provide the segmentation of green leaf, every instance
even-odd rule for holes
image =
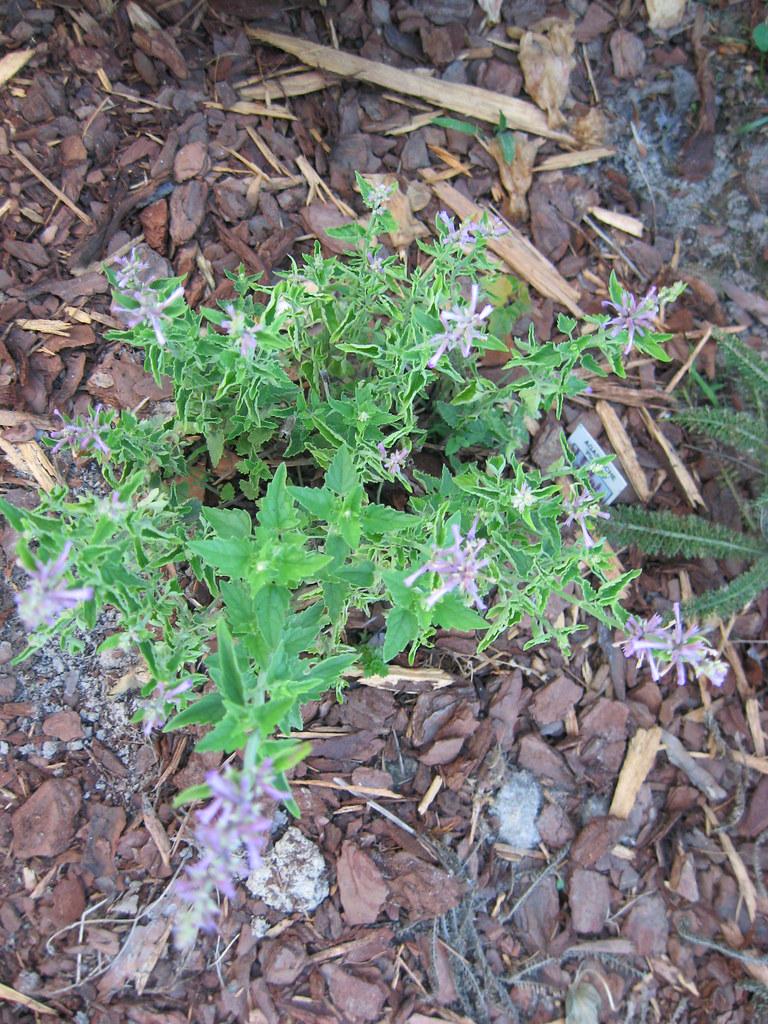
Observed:
[[[220,694],[215,692],[206,694],[196,700],[194,704],[173,716],[164,727],[164,731],[170,731],[196,724],[211,724],[220,720],[224,714],[224,706]]]
[[[382,655],[383,659],[388,662],[398,654],[411,642],[418,636],[419,628],[419,623],[415,613],[403,608],[395,607],[388,612],[386,623],[386,632]]]
[[[433,125],[452,130],[475,137],[479,136],[479,130],[476,126],[466,122],[461,121],[455,118],[442,116],[436,118],[431,122]]]
[[[507,164],[511,164],[514,160],[516,148],[515,140],[513,134],[507,131],[503,131],[498,136],[501,152],[504,160]]]
[[[380,536],[404,530],[418,522],[417,517],[396,510],[387,506],[372,504],[365,507],[362,511],[362,523],[366,536],[371,537]]]
[[[14,530],[19,533],[23,531],[25,524],[23,512],[3,499],[0,499],[0,511],[5,517]]]
[[[176,808],[189,803],[207,800],[212,795],[210,787],[207,783],[203,783],[188,787],[173,797],[173,807]]]
[[[343,496],[349,494],[359,483],[359,479],[355,470],[349,450],[346,446],[342,446],[338,450],[326,473],[325,486],[334,493]]]
[[[285,588],[273,584],[264,588],[259,592],[256,604],[259,616],[258,623],[259,628],[268,646],[273,650],[279,645],[287,615],[290,601],[289,591]]]
[[[191,552],[199,556],[207,565],[211,566],[223,575],[236,579],[242,579],[247,574],[249,563],[253,548],[249,541],[234,538],[230,539],[212,538],[209,539],[189,542],[188,547]]]
[[[307,511],[316,518],[328,521],[333,517],[334,498],[330,491],[325,488],[292,486],[288,489],[290,495]]]
[[[752,38],[755,45],[761,53],[768,53],[768,22],[762,22],[753,28],[752,33]]]
[[[435,620],[442,628],[448,629],[467,630],[488,629],[489,625],[482,616],[472,609],[465,606],[456,595],[449,594],[436,604],[433,615]]]
[[[221,460],[223,455],[225,439],[225,432],[223,428],[215,429],[208,427],[205,432],[205,437],[210,458],[211,466],[216,467]]]
[[[277,532],[290,530],[297,525],[297,520],[294,503],[288,492],[286,483],[287,467],[283,461],[278,468],[261,502],[258,517],[259,524],[266,530]]]
[[[230,753],[242,748],[245,744],[247,739],[240,718],[228,713],[218,724],[197,743],[194,749],[197,753],[222,751]]]
[[[245,539],[251,535],[252,522],[250,514],[242,509],[204,508],[202,512],[202,518],[207,521],[217,535],[222,538],[238,538]]]
[[[208,659],[211,675],[220,691],[226,699],[237,705],[244,706],[245,698],[243,677],[240,669],[231,634],[224,619],[219,619],[216,630],[218,648],[216,656]]]

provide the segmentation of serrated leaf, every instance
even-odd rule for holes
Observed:
[[[394,607],[387,614],[385,639],[382,652],[383,659],[388,662],[398,654],[417,637],[419,630],[418,619],[414,613],[404,608]]]
[[[251,515],[242,509],[205,508],[202,511],[202,518],[208,522],[218,536],[222,538],[246,538],[250,536],[252,527]]]
[[[208,538],[210,539],[189,542],[188,547],[191,552],[197,555],[207,564],[223,575],[236,579],[242,579],[246,575],[252,551],[252,545],[247,540],[237,539]]]
[[[224,713],[224,706],[221,697],[218,693],[208,693],[196,700],[194,704],[173,716],[165,726],[164,731],[172,731],[196,724],[212,724],[220,720]]]
[[[342,496],[349,494],[359,483],[359,479],[355,470],[349,450],[346,446],[342,446],[337,451],[326,474],[325,486],[336,494]]]

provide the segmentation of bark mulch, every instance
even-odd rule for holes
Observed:
[[[411,669],[401,666],[306,708],[305,729],[314,751],[294,774],[300,821],[282,821],[264,871],[223,908],[220,933],[183,956],[172,946],[172,882],[192,851],[188,814],[172,809],[173,794],[199,781],[217,759],[193,753],[194,735],[170,734],[148,743],[129,721],[142,668],[119,653],[93,654],[111,624],[108,615],[77,657],[46,650],[20,667],[10,664],[24,640],[13,610],[13,535],[0,533],[7,587],[0,601],[0,832],[5,857],[0,882],[0,1022],[65,1020],[83,1024],[306,1024],[655,1021],[736,1024],[759,1019],[768,1001],[766,897],[759,852],[768,826],[768,774],[762,702],[766,596],[725,625],[716,639],[733,668],[722,691],[652,683],[617,653],[614,636],[588,622],[567,662],[556,648],[528,649],[525,625],[479,656],[474,635],[443,632]],[[665,418],[693,367],[712,380],[717,356],[712,326],[736,325],[747,342],[765,351],[768,181],[766,137],[736,130],[765,112],[764,80],[747,42],[763,12],[760,2],[692,4],[671,28],[651,27],[640,3],[437,0],[335,0],[281,4],[242,0],[44,3],[12,0],[0,6],[0,329],[0,470],[4,497],[30,507],[38,487],[65,480],[75,491],[98,486],[91,466],[46,458],[36,438],[56,423],[52,412],[81,413],[93,402],[149,410],[171,394],[144,374],[139,354],[102,340],[112,321],[102,259],[144,240],[164,271],[185,276],[188,302],[214,304],[232,294],[227,272],[240,265],[267,277],[319,239],[332,251],[326,229],[362,212],[353,172],[397,177],[401,190],[395,246],[415,259],[414,239],[430,233],[437,210],[496,209],[516,229],[497,244],[506,270],[525,282],[518,334],[533,322],[541,339],[551,337],[559,310],[599,312],[611,268],[635,291],[682,278],[690,288],[668,316],[673,364],[632,363],[626,384],[596,382],[590,398],[565,408],[567,431],[583,426],[609,451],[630,483],[621,500],[677,510],[699,507],[733,525],[749,480],[723,484],[714,459]],[[665,564],[624,550],[623,565],[643,567],[629,600],[641,615],[734,576],[736,564]],[[560,452],[554,419],[539,423],[529,458],[544,466]],[[503,130],[514,132],[515,159],[505,159]]]

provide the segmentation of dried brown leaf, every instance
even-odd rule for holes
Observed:
[[[551,128],[563,127],[565,120],[560,110],[568,94],[570,73],[575,65],[574,50],[573,25],[569,22],[553,19],[547,35],[527,31],[520,40],[519,59],[525,81],[526,90],[540,108],[547,112],[548,123]]]

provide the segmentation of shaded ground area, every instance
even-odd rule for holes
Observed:
[[[568,663],[556,649],[527,650],[524,627],[478,656],[474,635],[443,632],[412,669],[395,666],[386,678],[352,683],[341,706],[331,697],[307,708],[305,725],[314,753],[295,775],[299,824],[280,821],[268,874],[223,908],[221,934],[182,957],[172,946],[172,880],[193,851],[188,819],[171,800],[218,761],[193,752],[193,733],[147,741],[130,723],[142,666],[129,657],[92,653],[112,628],[108,613],[76,657],[47,650],[18,668],[9,663],[25,642],[13,609],[13,536],[4,529],[0,661],[0,829],[6,862],[0,880],[0,1004],[0,1022],[58,1019],[95,1024],[427,1021],[609,1021],[744,1022],[759,1019],[768,989],[766,919],[759,847],[768,824],[768,788],[762,700],[766,597],[724,625],[716,639],[733,668],[722,692],[655,684],[624,663],[611,635],[589,622]],[[467,200],[500,211],[536,248],[510,237],[497,250],[529,301],[516,327],[549,338],[562,307],[598,312],[611,268],[635,291],[682,277],[690,288],[668,316],[673,364],[632,363],[625,385],[596,383],[590,399],[565,409],[567,430],[583,425],[608,450],[620,435],[636,458],[619,464],[632,483],[621,500],[680,510],[692,494],[658,443],[657,429],[688,468],[710,516],[734,526],[749,479],[723,484],[715,461],[663,417],[687,381],[663,391],[702,339],[695,367],[711,380],[718,356],[710,325],[741,325],[745,341],[765,352],[768,183],[766,136],[737,130],[765,112],[765,83],[747,41],[761,4],[692,5],[676,30],[651,32],[641,4],[505,2],[495,29],[472,0],[307,4],[205,2],[35,5],[14,0],[0,7],[5,48],[0,136],[0,442],[3,497],[26,507],[57,477],[76,490],[100,487],[90,467],[46,458],[35,436],[93,402],[150,410],[170,396],[144,373],[138,354],[102,340],[113,321],[100,260],[143,239],[186,283],[188,301],[210,305],[232,294],[225,273],[241,264],[268,277],[334,225],[362,211],[353,172],[396,175],[400,187],[398,248],[415,260],[414,239],[428,234],[442,206],[461,214]],[[496,124],[481,121],[477,137],[435,116],[465,121],[481,100],[470,92],[440,109],[404,78],[364,81],[305,66],[286,46],[309,40],[402,71],[425,68],[435,81],[482,88],[490,110],[515,97],[522,125],[510,165]],[[644,566],[629,601],[642,615],[735,575],[736,564],[664,564],[620,551],[625,566]],[[560,450],[553,419],[539,424],[528,457],[546,466]],[[535,28],[536,60],[525,71],[525,32]],[[263,30],[287,34],[280,47],[263,43]]]

